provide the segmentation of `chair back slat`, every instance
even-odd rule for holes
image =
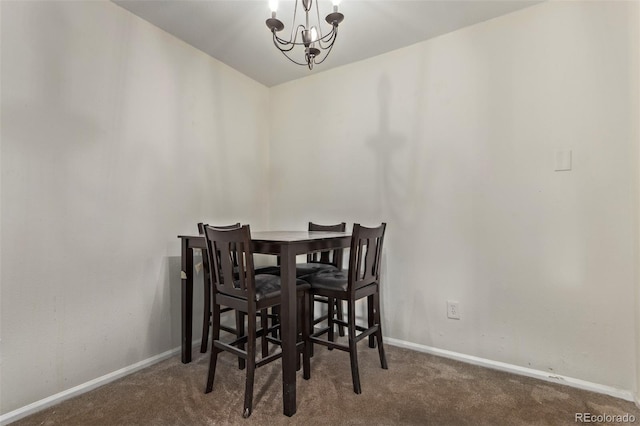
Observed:
[[[235,265],[234,275],[238,280],[238,285],[241,289],[246,290],[248,289],[249,273],[249,263],[253,256],[250,253],[250,242],[249,245],[244,242],[236,242],[235,245],[237,249],[234,252],[235,256],[235,260],[234,267]]]
[[[339,269],[342,269],[343,249],[336,249],[334,250],[329,250],[320,252],[310,253],[307,256],[307,263],[317,263],[330,264],[335,266]],[[344,222],[334,225],[322,225],[309,222],[308,227],[308,231],[338,232],[344,232],[346,229],[346,223]]]
[[[241,227],[241,224],[239,222],[235,224],[229,225],[220,225],[212,226],[201,222],[197,224],[199,235],[205,236],[205,230],[204,230],[206,226],[210,226],[215,229],[223,230],[236,229]],[[202,263],[204,274],[204,280],[213,278],[210,272],[211,270],[209,262],[209,257],[205,250],[202,253]]]
[[[204,227],[209,262],[212,267],[215,286],[215,291],[236,297],[246,298],[253,297],[255,291],[253,254],[251,250],[251,240],[249,224],[235,229],[219,229],[208,226]]]
[[[379,282],[382,249],[385,231],[386,227],[386,223],[382,223],[380,227],[372,228],[364,227],[358,224],[354,224],[352,235],[352,240],[350,252],[349,267],[348,291],[354,291],[365,286]]]

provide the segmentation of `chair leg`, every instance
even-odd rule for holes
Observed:
[[[302,338],[304,343],[303,350],[303,378],[307,380],[310,378],[310,358],[313,345],[309,337],[310,331],[314,320],[309,321],[313,314],[309,315],[309,311],[312,310],[313,298],[314,297],[307,292],[303,293],[303,311]]]
[[[297,292],[297,300],[296,304],[297,308],[296,317],[296,342],[299,342],[304,337],[303,329],[306,322],[305,318],[306,314],[306,310],[304,308],[304,293]],[[299,371],[302,366],[300,358],[304,356],[304,347],[302,347],[297,349],[296,356],[296,371]]]
[[[219,349],[215,347],[215,341],[219,340],[220,334],[220,305],[214,303],[212,317],[213,322],[212,327],[213,331],[212,340],[212,347],[207,382],[206,386],[205,393],[208,393],[212,391],[214,380],[217,362],[217,358],[220,351]]]
[[[248,315],[248,330],[247,337],[248,335],[247,348],[246,380],[245,387],[245,395],[243,415],[244,418],[248,418],[251,414],[252,410],[253,390],[256,364],[255,360],[256,354],[256,318],[255,311],[252,315],[251,311]]]
[[[245,333],[245,326],[244,328],[245,320],[245,314],[241,312],[236,311],[236,337],[242,337]],[[246,364],[245,359],[238,357],[238,369],[243,370]],[[239,345],[239,349],[244,350],[245,348],[244,344]]]
[[[263,358],[268,356],[268,343],[267,339],[268,321],[268,309],[264,309],[260,311],[261,326],[262,330],[261,339],[261,352]]]
[[[273,328],[279,324],[280,313],[280,309],[279,306],[274,306],[271,308],[272,316],[272,322],[271,324]],[[278,338],[278,329],[274,328],[272,332],[272,337],[274,338]]]
[[[207,274],[205,274],[204,279],[204,297],[203,320],[202,336],[200,352],[202,353],[206,353],[208,345],[209,329],[212,314],[211,311],[211,286]]]
[[[348,330],[349,336],[348,336],[351,367],[353,386],[354,392],[357,394],[361,394],[361,386],[359,376],[359,372],[357,354],[357,350],[355,320],[355,300],[348,300]]]
[[[372,295],[367,297],[367,305],[368,313],[367,311],[368,328],[374,327],[374,321],[375,317],[374,310],[374,296]],[[368,338],[370,348],[375,348],[375,336],[371,334]]]
[[[315,303],[315,299],[314,295],[309,291],[306,296],[308,305],[304,305],[308,307],[307,313],[308,319],[308,333],[312,334],[314,331],[315,320],[314,313]],[[313,351],[313,344],[309,342],[310,348],[310,357],[313,357],[314,352]]]
[[[388,369],[386,357],[384,350],[382,338],[381,318],[380,309],[380,300],[379,293],[375,293],[374,297],[375,309],[375,321],[378,326],[378,330],[376,334],[375,333],[376,337],[381,366],[384,369]]]
[[[338,299],[335,299],[336,310],[336,314],[339,320],[344,320],[343,305],[342,300]],[[341,337],[345,336],[345,327],[342,325],[338,325],[338,332]]]
[[[334,329],[334,319],[335,311],[334,313],[335,304],[335,300],[332,298],[328,297],[328,317],[327,321],[329,329],[328,330],[328,337],[329,341],[334,342],[335,342]],[[333,350],[333,348],[329,348],[329,350]]]

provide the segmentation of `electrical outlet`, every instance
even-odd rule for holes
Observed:
[[[457,301],[453,301],[449,300],[448,302],[447,300],[447,317],[450,319],[460,319],[459,302]]]

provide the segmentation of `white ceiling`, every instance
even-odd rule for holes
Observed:
[[[346,16],[339,28],[339,36],[332,52],[327,60],[310,71],[306,67],[295,65],[283,56],[273,45],[271,34],[264,22],[271,15],[267,0],[112,0],[117,4],[237,70],[267,86],[271,86],[384,53],[533,5],[541,1],[515,0],[472,0],[468,1],[450,0],[341,0],[339,10]],[[284,33],[289,34],[293,12],[293,0],[280,0],[277,17],[285,23]],[[321,19],[332,10],[331,0],[319,0]]]

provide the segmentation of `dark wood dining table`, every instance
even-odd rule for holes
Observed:
[[[284,231],[264,231],[262,232],[252,232],[252,249],[254,253],[280,256],[282,296],[280,312],[281,317],[282,353],[283,413],[289,417],[296,413],[296,314],[297,310],[296,285],[296,256],[308,253],[350,247],[351,233],[344,232]],[[192,339],[193,297],[193,249],[206,249],[204,236],[190,236],[180,235],[182,250],[182,265],[181,270],[182,292],[182,363],[191,363]]]

